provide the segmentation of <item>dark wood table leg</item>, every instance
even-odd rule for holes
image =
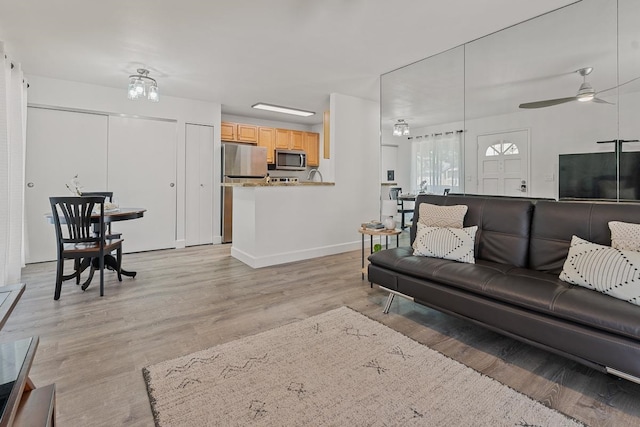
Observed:
[[[116,258],[112,255],[108,254],[104,256],[105,260],[105,266],[107,266],[111,269],[115,271],[117,271],[117,266],[118,264]],[[128,271],[122,268],[120,270],[121,274],[130,277],[134,278],[138,272],[134,271]]]

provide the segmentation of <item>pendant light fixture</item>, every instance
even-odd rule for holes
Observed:
[[[148,76],[149,70],[141,68],[137,69],[137,74],[131,75],[129,76],[128,95],[128,99],[133,100],[137,100],[145,97],[152,102],[158,102],[159,100],[158,86],[156,80]]]
[[[395,125],[394,123],[393,132],[393,136],[408,136],[410,135],[409,124],[403,119],[398,119],[397,123]]]

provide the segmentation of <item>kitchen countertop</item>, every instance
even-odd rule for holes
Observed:
[[[280,187],[303,186],[333,186],[336,184],[333,182],[320,182],[303,181],[299,182],[276,182],[272,183],[258,182],[229,183],[221,183],[221,186],[226,187]]]

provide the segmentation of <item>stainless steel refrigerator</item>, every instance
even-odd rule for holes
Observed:
[[[224,143],[222,146],[222,183],[239,183],[257,181],[263,181],[267,173],[267,149],[264,147],[259,147],[242,144]],[[223,243],[228,243],[232,241],[233,186],[222,186],[222,229],[221,231]]]

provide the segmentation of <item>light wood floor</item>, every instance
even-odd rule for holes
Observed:
[[[346,305],[493,378],[592,426],[640,426],[640,385],[611,377],[460,320],[399,298],[394,303],[388,316],[381,313],[386,295],[360,278],[360,251],[255,270],[229,256],[229,244],[125,255],[125,268],[138,270],[138,277],[118,283],[113,272],[106,272],[105,296],[100,299],[95,281],[85,293],[71,281],[63,283],[61,300],[53,301],[55,263],[30,264],[23,270],[23,281],[28,284],[25,293],[0,335],[0,340],[7,341],[39,334],[41,341],[30,376],[37,385],[57,383],[57,420],[60,426],[153,426],[153,421],[141,370],[145,366],[263,331]]]

